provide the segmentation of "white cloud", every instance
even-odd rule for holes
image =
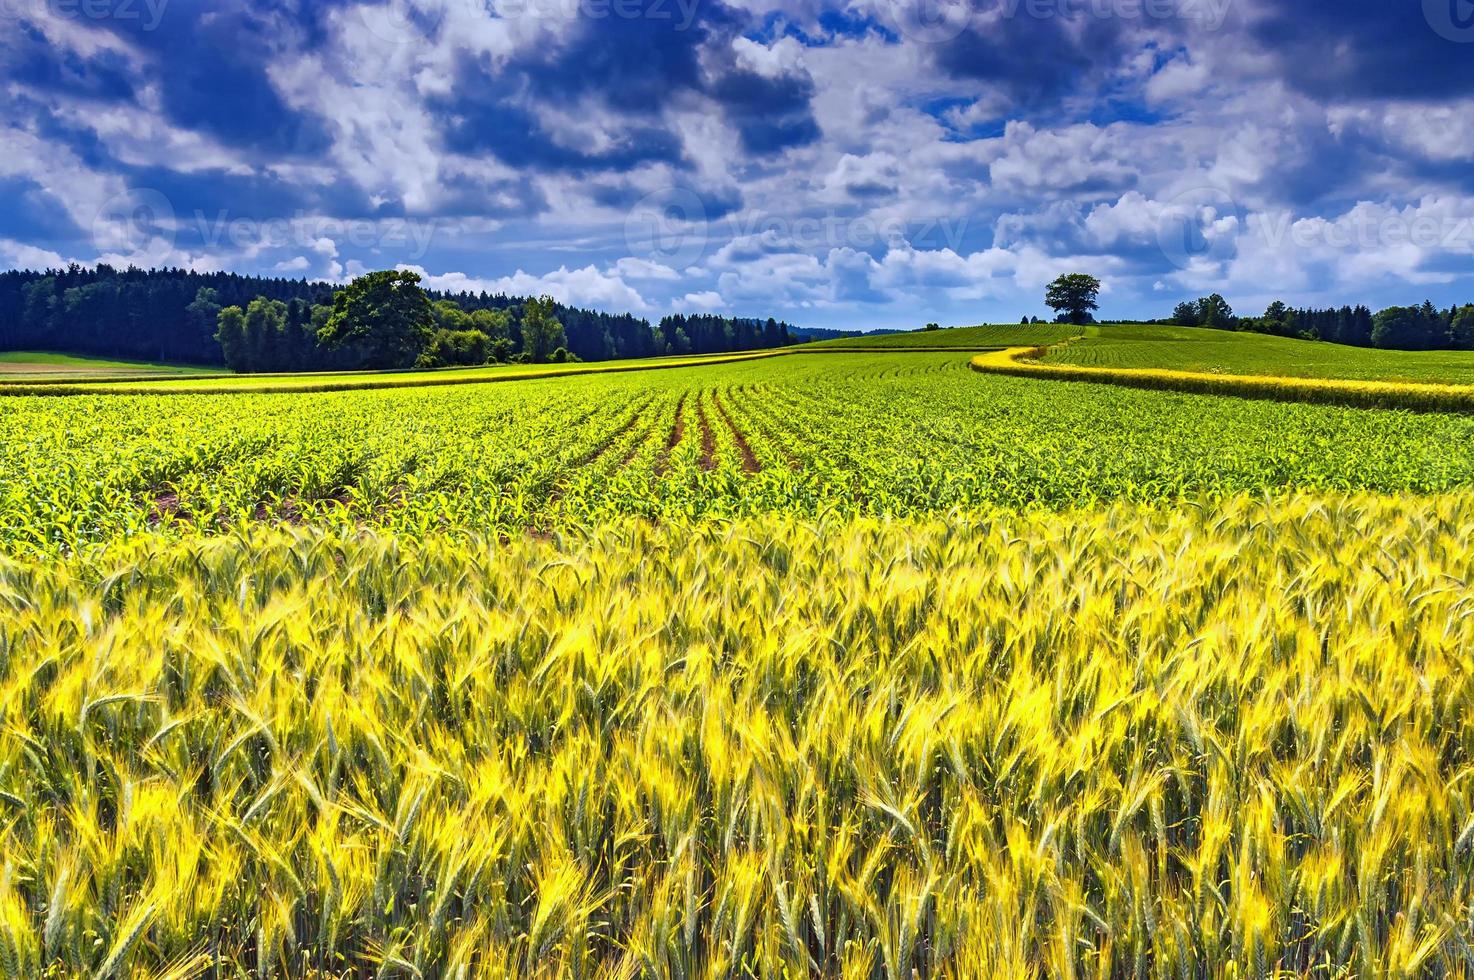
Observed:
[[[495,278],[480,278],[457,272],[430,275],[421,266],[401,265],[397,267],[420,273],[427,288],[443,291],[502,293],[519,296],[548,295],[564,305],[593,307],[607,310],[641,312],[652,309],[651,304],[619,276],[602,272],[592,265],[574,270],[563,267],[542,275],[534,275],[518,269],[513,275]]]
[[[678,281],[681,277],[679,272],[661,263],[634,257],[625,257],[618,260],[612,267],[612,274],[622,278],[670,281]]]
[[[5,267],[13,269],[33,269],[37,270],[63,268],[70,263],[54,251],[7,239],[0,239],[0,260],[3,260]]]
[[[1467,161],[1474,157],[1474,99],[1444,105],[1416,104],[1337,106],[1328,112],[1328,123],[1332,133],[1341,134],[1362,132],[1390,142],[1426,160],[1444,162]]]
[[[689,309],[708,312],[722,309],[726,304],[720,293],[708,290],[700,292],[687,294],[674,304],[678,308]]]
[[[748,38],[739,36],[733,40],[732,47],[738,65],[765,77],[776,78],[806,70],[805,47],[792,37],[780,38],[770,45],[764,45]]]
[[[1001,154],[990,164],[990,174],[995,185],[1009,191],[1032,194],[1042,190],[1064,193],[1097,193],[1113,188],[1130,187],[1137,179],[1138,170],[1128,164],[1123,140],[1130,141],[1125,127],[1101,128],[1091,124],[1071,126],[1056,130],[1040,131],[1027,122],[1010,122],[1001,143]]]
[[[1174,102],[1199,94],[1206,89],[1212,80],[1212,73],[1208,62],[1194,59],[1188,54],[1171,60],[1150,78],[1145,86],[1145,93],[1150,101],[1155,104]]]

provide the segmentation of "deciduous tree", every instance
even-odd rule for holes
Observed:
[[[351,347],[358,352],[361,366],[373,369],[407,368],[413,366],[432,338],[435,327],[435,315],[430,302],[420,285],[421,279],[416,272],[405,270],[391,270],[371,273],[356,279],[334,298],[333,313],[319,335],[319,341],[331,351]]]
[[[1097,299],[1101,286],[1100,280],[1090,275],[1075,273],[1061,276],[1047,287],[1045,302],[1050,308],[1055,310],[1063,321],[1073,324],[1084,324],[1093,321],[1092,312],[1098,309]]]

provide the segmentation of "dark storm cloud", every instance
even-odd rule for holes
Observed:
[[[208,0],[170,4],[158,8],[158,17],[151,18],[142,0],[134,0],[126,9],[137,16],[85,17],[84,24],[112,32],[142,52],[148,80],[156,86],[167,120],[181,128],[203,133],[244,153],[308,155],[324,152],[332,144],[324,122],[319,116],[292,108],[283,101],[267,75],[276,57],[289,50],[299,50],[320,36],[317,15],[300,13],[295,4],[257,3],[247,9],[238,4]],[[115,97],[129,98],[120,79]]]
[[[101,101],[122,101],[135,97],[135,90],[125,58],[114,51],[103,51],[87,58],[72,51],[53,48],[37,26],[26,20],[15,20],[7,24],[8,38],[0,50],[0,61],[6,80],[37,91]]]
[[[646,163],[660,162],[680,165],[685,161],[679,139],[666,128],[640,119],[617,126],[612,140],[596,149],[588,133],[574,139],[558,139],[546,130],[536,109],[526,103],[529,97],[517,93],[518,82],[493,71],[482,62],[468,57],[462,60],[452,95],[434,99],[429,107],[438,116],[447,147],[455,153],[471,156],[488,154],[513,167],[534,172],[557,171],[622,171]]]
[[[981,81],[1005,96],[1014,109],[1037,110],[1050,107],[1088,83],[1105,78],[1127,52],[1138,45],[1140,22],[1119,17],[1098,16],[1081,6],[1064,3],[1040,6],[1029,0],[978,0],[967,5],[966,26],[950,39],[943,38],[928,46],[938,67],[953,78]],[[930,0],[907,0],[923,4]]]
[[[559,171],[617,171],[652,162],[684,165],[686,158],[679,139],[661,118],[668,107],[692,103],[693,96],[712,99],[738,133],[745,152],[763,157],[817,140],[820,131],[812,112],[813,83],[801,73],[771,79],[735,65],[729,49],[745,18],[719,2],[700,3],[688,24],[680,6],[667,0],[640,0],[614,8],[604,16],[581,16],[567,36],[547,48],[522,52],[494,67],[485,59],[462,58],[450,96],[438,97],[433,104],[449,147],[459,153],[489,152],[512,166]],[[569,109],[591,103],[607,111],[597,120],[613,142],[594,148],[551,136],[539,122],[539,107]]]
[[[1349,97],[1443,100],[1474,93],[1474,10],[1466,0],[1345,0],[1332,4],[1279,1],[1260,5],[1251,30],[1256,43],[1275,55],[1286,80],[1300,90],[1321,98],[1340,100]]]
[[[32,180],[22,177],[0,177],[0,200],[6,203],[0,210],[0,237],[23,241],[70,242],[81,240],[82,234],[70,218],[64,204],[51,193]]]
[[[733,68],[715,81],[709,92],[723,105],[729,119],[739,132],[744,149],[753,156],[766,156],[790,148],[812,143],[820,137],[820,131],[810,108],[814,87],[808,78],[795,75],[772,78],[738,68]]]

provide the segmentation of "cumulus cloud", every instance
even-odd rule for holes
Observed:
[[[621,278],[650,280],[673,281],[681,279],[679,272],[661,263],[634,257],[625,257],[618,260],[613,267],[613,272]]]
[[[646,312],[652,309],[650,304],[618,275],[602,272],[592,265],[577,269],[562,267],[541,275],[535,275],[519,269],[511,275],[494,278],[482,278],[459,272],[432,274],[418,266],[402,265],[398,267],[419,273],[428,288],[448,292],[466,292],[534,296],[547,295],[561,303],[572,306],[636,312]]]
[[[710,290],[687,294],[679,299],[676,304],[676,308],[707,312],[722,310],[726,304],[720,293]]]

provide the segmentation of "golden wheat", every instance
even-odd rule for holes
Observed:
[[[1017,347],[979,355],[970,360],[971,369],[982,373],[1106,384],[1149,390],[1232,396],[1278,401],[1429,412],[1474,413],[1474,385],[1236,374],[1221,374],[1152,368],[1096,367],[1040,361],[1050,350],[1045,347]]]
[[[297,976],[844,977],[1375,976],[1470,973],[1474,874],[1474,587],[1474,496],[1425,499],[1314,498],[920,523],[764,519],[686,529],[627,523],[547,540],[476,541],[276,532],[171,543],[146,538],[68,562],[0,563],[0,972],[7,976]]]

